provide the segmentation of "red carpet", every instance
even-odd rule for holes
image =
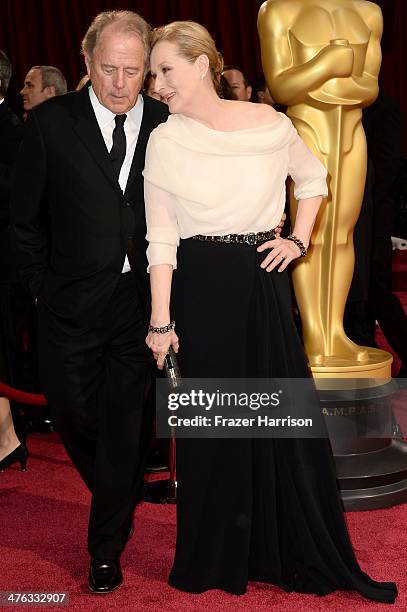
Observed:
[[[233,596],[214,591],[201,595],[190,595],[176,591],[166,584],[173,554],[175,538],[175,508],[144,503],[137,509],[134,536],[128,545],[122,559],[125,583],[116,593],[102,597],[87,593],[87,577],[88,557],[86,549],[86,530],[88,511],[88,493],[70,463],[56,434],[44,435],[38,434],[29,438],[29,446],[32,456],[25,474],[13,468],[0,474],[1,516],[0,555],[1,563],[0,590],[56,592],[67,591],[70,596],[69,609],[82,610],[164,611],[207,610],[218,612],[243,610],[316,612],[320,610],[361,611],[384,609],[384,605],[365,601],[355,593],[338,592],[323,598],[286,593],[274,587],[253,583],[245,596]],[[407,610],[407,504],[390,509],[347,514],[347,520],[355,550],[362,567],[375,579],[397,581],[400,593],[398,600],[392,610]],[[13,606],[8,609],[20,610],[25,608]],[[47,609],[57,610],[56,605]]]
[[[357,557],[362,567],[375,579],[397,581],[399,591],[397,603],[393,606],[364,601],[357,593],[338,592],[324,598],[285,593],[274,587],[253,583],[245,596],[237,597],[214,591],[201,595],[189,595],[170,588],[166,583],[173,556],[175,539],[175,508],[143,503],[136,512],[135,534],[121,559],[126,582],[116,593],[104,597],[89,594],[87,590],[88,555],[86,549],[86,531],[90,496],[67,458],[57,434],[31,436],[28,441],[31,457],[27,474],[12,468],[0,474],[1,517],[0,522],[0,591],[68,592],[70,597],[69,609],[87,611],[100,610],[115,611],[198,611],[225,612],[246,611],[275,612],[361,611],[389,609],[407,611],[407,504],[378,511],[347,513],[347,521]],[[395,288],[407,312],[407,251],[398,251],[394,259]],[[376,337],[380,346],[389,350],[379,329]],[[399,414],[399,420],[407,430],[405,415]],[[23,606],[10,606],[9,610],[23,610]],[[51,606],[46,609],[57,610],[61,607]],[[398,365],[396,361],[393,374],[397,373]]]

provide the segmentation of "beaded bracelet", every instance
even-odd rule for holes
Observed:
[[[294,235],[289,234],[286,239],[291,241],[295,243],[298,247],[300,251],[300,257],[305,257],[307,253],[307,247],[305,247],[304,243],[299,238]]]
[[[149,325],[148,330],[150,332],[162,334],[164,334],[175,329],[175,322],[173,319],[168,325],[159,327],[152,326],[151,324]]]

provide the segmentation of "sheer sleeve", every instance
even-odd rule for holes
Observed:
[[[144,187],[147,229],[146,239],[150,242],[147,251],[148,265],[148,272],[152,265],[169,264],[176,270],[176,253],[179,242],[179,232],[175,209],[175,196],[145,179]]]
[[[296,131],[289,146],[289,152],[288,173],[294,181],[294,195],[297,200],[305,199],[318,196],[328,196],[328,191],[326,181],[327,171],[323,165],[311,152],[300,137]]]

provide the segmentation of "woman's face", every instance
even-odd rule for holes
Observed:
[[[190,108],[199,100],[198,85],[201,81],[203,66],[198,60],[191,62],[178,54],[178,46],[174,43],[166,41],[161,41],[154,46],[151,55],[151,72],[155,77],[155,90],[168,105],[170,113],[187,113]]]

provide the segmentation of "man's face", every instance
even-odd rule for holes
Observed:
[[[55,96],[55,90],[53,86],[47,87],[43,87],[41,70],[37,69],[30,69],[26,76],[24,83],[24,86],[20,92],[22,96],[24,109],[27,111],[38,105],[47,99]]]
[[[248,101],[250,100],[252,88],[249,86],[245,86],[243,74],[239,70],[231,69],[223,73],[237,99],[243,101]]]
[[[102,32],[92,56],[85,59],[92,86],[100,103],[115,114],[123,114],[129,111],[135,105],[143,84],[144,74],[144,49],[142,41],[136,36],[120,32],[112,25],[106,27]]]

